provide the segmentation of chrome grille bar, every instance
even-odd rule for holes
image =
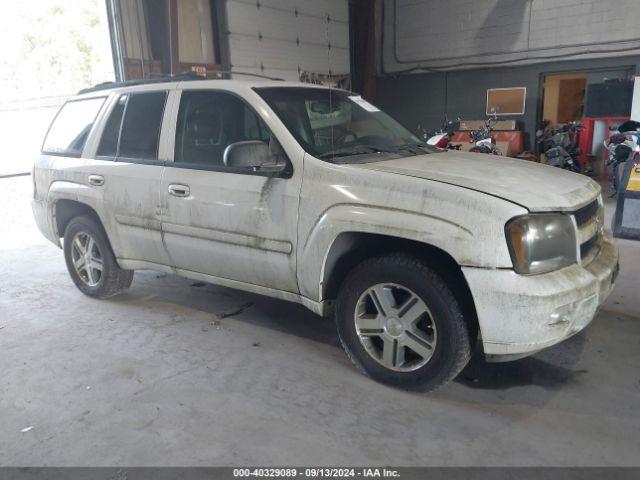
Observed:
[[[603,237],[603,227],[602,223],[603,211],[603,205],[599,196],[592,202],[576,211],[572,215],[575,220],[577,228],[577,239],[580,255],[580,263],[585,266],[592,261],[599,252]]]

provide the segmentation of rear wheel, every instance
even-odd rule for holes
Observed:
[[[426,265],[418,260],[401,254],[382,256],[365,261],[350,273],[341,288],[336,307],[336,324],[343,347],[355,365],[362,371],[378,381],[402,387],[432,390],[444,385],[456,376],[468,362],[471,355],[471,343],[469,329],[456,298],[442,279]]]
[[[80,291],[89,296],[99,298],[106,298],[116,295],[130,286],[134,271],[121,269],[118,265],[107,238],[102,228],[91,216],[83,215],[72,219],[66,227],[64,235],[64,253],[66,263],[70,276]]]

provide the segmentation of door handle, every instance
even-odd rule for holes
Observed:
[[[180,184],[170,184],[168,188],[168,192],[172,195],[178,197],[188,197],[190,194],[190,190],[189,186]]]
[[[88,176],[88,181],[90,185],[96,186],[100,186],[104,185],[105,181],[104,177],[101,175],[92,174]]]

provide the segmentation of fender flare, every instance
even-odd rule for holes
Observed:
[[[50,209],[48,216],[51,230],[59,237],[62,232],[58,232],[56,218],[56,208],[58,200],[71,200],[86,205],[95,211],[103,227],[107,228],[104,221],[104,217],[101,213],[103,202],[102,196],[93,189],[86,185],[78,182],[58,180],[51,183],[47,195],[46,203]]]
[[[473,232],[462,226],[445,219],[415,212],[384,207],[373,207],[351,204],[340,204],[332,207],[322,214],[311,230],[304,245],[298,249],[298,259],[299,285],[301,294],[315,300],[323,300],[323,284],[327,274],[329,255],[336,239],[343,233],[358,233],[382,235],[417,241],[440,249],[447,253],[460,265],[472,265],[476,262],[471,253],[476,239]]]

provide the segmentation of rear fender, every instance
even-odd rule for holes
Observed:
[[[60,238],[65,232],[58,232],[56,218],[56,203],[63,199],[75,201],[86,205],[94,210],[108,234],[112,231],[112,226],[105,222],[106,217],[104,214],[105,205],[101,190],[96,189],[80,183],[69,181],[54,181],[51,185],[49,189],[46,202],[50,209],[49,216],[52,231]]]

